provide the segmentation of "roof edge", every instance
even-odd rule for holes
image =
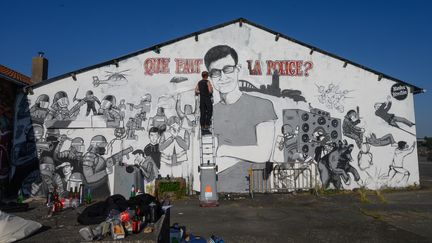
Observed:
[[[0,78],[4,80],[8,81],[16,85],[21,87],[25,87],[29,85],[27,84],[12,78],[8,76],[1,73],[0,74]]]
[[[65,78],[97,68],[108,65],[116,65],[120,61],[130,58],[130,57],[145,53],[150,51],[154,51],[162,47],[188,38],[197,35],[211,31],[215,29],[221,28],[229,25],[235,23],[246,23],[255,27],[276,35],[293,42],[311,49],[311,51],[316,51],[334,58],[357,67],[375,74],[378,75],[378,79],[384,78],[407,85],[413,88],[413,94],[417,94],[427,92],[424,89],[414,85],[388,75],[365,66],[341,57],[337,55],[331,53],[324,50],[285,35],[281,33],[260,25],[241,17],[233,20],[204,29],[164,42],[160,43],[141,50],[137,51],[103,62],[83,68],[60,75],[35,84],[29,85],[25,87],[37,88],[61,79]]]

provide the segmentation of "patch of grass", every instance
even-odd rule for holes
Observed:
[[[413,191],[420,190],[421,188],[421,186],[416,183],[413,184],[415,185],[410,185],[406,187],[384,187],[380,189],[380,191],[385,192],[398,192],[409,191]]]
[[[318,195],[329,195],[344,194],[348,191],[345,190],[331,189],[325,189],[322,187],[320,187],[315,190]]]
[[[176,199],[180,199],[184,197],[186,194],[186,187],[181,185],[181,183],[177,181],[169,181],[165,182],[160,182],[158,186],[157,193],[159,195],[163,197],[168,197],[166,196],[173,197],[173,195]]]
[[[361,189],[357,190],[358,193],[360,198],[360,202],[362,203],[366,203],[368,204],[372,202],[368,199],[367,194],[367,190],[363,189],[365,188],[359,188]]]
[[[375,193],[381,203],[387,204],[388,202],[384,196],[381,192],[382,191],[376,190]]]
[[[371,217],[377,220],[382,220],[382,219],[381,215],[375,212],[361,208],[360,209],[359,208],[360,212],[367,216]]]

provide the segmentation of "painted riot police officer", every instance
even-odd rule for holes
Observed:
[[[110,172],[112,168],[107,167],[106,160],[101,156],[105,154],[105,148],[107,144],[107,141],[105,137],[101,135],[96,135],[91,139],[90,144],[88,151],[84,156],[83,161],[83,173],[86,181],[89,187],[94,189],[102,186],[107,184],[107,176]]]
[[[82,165],[83,157],[85,150],[84,140],[80,137],[76,137],[72,139],[71,139],[64,135],[60,136],[60,141],[56,148],[54,152],[54,159],[55,161],[66,162],[70,162],[74,168],[80,172],[82,172]],[[71,140],[71,144],[68,150],[62,151],[61,150],[63,145],[66,140]]]
[[[116,106],[116,100],[115,96],[111,95],[108,95],[104,97],[100,106],[99,114],[103,115],[107,125],[107,127],[119,127],[121,118],[120,112]]]
[[[42,94],[36,99],[35,103],[30,109],[30,115],[33,122],[34,123],[38,124],[43,125],[44,122],[49,112],[49,96],[45,94]]]

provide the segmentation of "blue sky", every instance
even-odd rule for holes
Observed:
[[[241,17],[296,39],[386,74],[428,90],[425,94],[415,95],[417,137],[432,136],[432,114],[430,107],[432,100],[431,68],[428,58],[432,57],[432,3],[428,1],[276,1],[269,0],[261,1],[145,1],[59,0],[29,1],[19,0],[2,0],[0,4],[0,23],[2,27],[0,38],[0,64],[4,65],[27,75],[31,73],[31,59],[39,51],[44,51],[49,61],[49,77],[53,77],[118,57],[169,40],[203,29]]]

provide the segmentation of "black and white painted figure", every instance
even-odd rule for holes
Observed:
[[[296,125],[294,129],[293,126],[289,124],[283,124],[283,126],[281,128],[282,135],[278,145],[279,150],[283,150],[285,148],[289,150],[290,151],[297,148],[297,143],[296,138],[298,135],[299,131],[299,127],[297,126]]]
[[[151,156],[145,156],[145,152],[139,149],[134,151],[131,153],[136,156],[135,157],[134,164],[139,168],[143,175],[146,183],[148,183],[156,179],[159,173],[158,169]]]
[[[155,163],[158,169],[160,169],[161,163],[160,165],[161,157],[161,153],[159,149],[159,145],[161,134],[160,135],[160,131],[157,127],[153,127],[149,129],[149,137],[150,143],[145,146],[144,151],[145,155],[151,157]]]
[[[136,122],[134,118],[130,117],[127,123],[126,124],[126,129],[127,139],[130,140],[137,140],[138,138],[139,137],[135,134],[136,128],[137,130],[136,123]]]
[[[367,143],[363,143],[361,147],[357,156],[358,166],[360,170],[364,171],[370,168],[373,164],[373,155],[370,151],[370,145]]]
[[[76,104],[69,110],[68,108],[69,104],[69,99],[67,93],[63,91],[58,91],[54,96],[52,106],[51,104],[51,109],[47,117],[47,120],[56,120],[60,121],[67,120],[75,120],[78,115],[80,111],[80,107],[85,103],[84,101],[80,101]]]
[[[386,145],[396,146],[396,142],[392,134],[387,134],[379,138],[378,137],[377,138],[375,133],[371,133],[369,137],[366,137],[366,143],[367,143],[373,146],[388,146]]]
[[[390,179],[391,180],[395,180],[397,184],[405,180],[406,184],[408,181],[410,176],[410,172],[408,170],[404,168],[404,164],[405,158],[409,155],[413,153],[413,152],[415,148],[416,142],[415,140],[411,146],[410,146],[404,141],[399,141],[398,143],[398,147],[395,149],[391,165],[389,167],[388,175]]]
[[[119,104],[118,107],[118,108],[120,112],[121,120],[124,120],[126,113],[126,111],[127,107],[126,109],[125,99],[121,99]]]
[[[358,148],[361,148],[361,144],[363,143],[363,137],[365,130],[364,128],[358,127],[359,123],[361,123],[361,121],[359,115],[359,109],[357,106],[357,111],[353,110],[349,110],[345,116],[342,127],[343,129],[343,134],[348,137],[354,139]]]
[[[39,168],[41,175],[42,180],[42,184],[37,185],[39,186],[32,187],[32,194],[34,195],[38,194],[38,190],[43,190],[45,192],[53,192],[55,187],[60,196],[63,196],[65,191],[63,181],[61,177],[58,173],[55,172],[55,168],[54,161],[49,157],[42,157],[40,161]]]
[[[91,139],[90,144],[88,151],[84,156],[83,161],[83,173],[86,181],[89,187],[93,188],[97,188],[107,184],[107,175],[112,172],[112,168],[108,168],[106,161],[104,157],[106,151],[105,148],[107,144],[107,141],[105,137],[101,135],[96,135]]]
[[[141,97],[140,103],[136,105],[132,103],[128,103],[129,106],[131,111],[134,109],[138,109],[140,111],[135,116],[138,121],[139,118],[140,122],[138,124],[137,122],[138,128],[142,127],[142,122],[146,120],[147,120],[147,114],[149,114],[151,110],[151,101],[152,99],[151,94],[148,93]]]
[[[61,135],[60,140],[57,146],[56,147],[53,156],[55,162],[61,163],[68,162],[71,166],[75,168],[75,172],[76,171],[82,172],[82,168],[83,156],[85,152],[85,148],[84,141],[81,137],[76,137],[72,139],[67,137],[66,135]],[[68,150],[61,151],[63,146],[63,144],[68,140],[69,140],[71,144]]]
[[[210,48],[205,55],[204,61],[215,90],[219,93],[221,101],[214,105],[214,133],[217,137],[218,147],[217,156],[228,156],[258,162],[264,162],[270,159],[273,144],[268,142],[269,138],[273,141],[275,132],[274,122],[277,118],[274,110],[273,103],[269,100],[243,93],[239,88],[239,73],[240,69],[237,52],[229,46],[225,45],[221,45]]]
[[[149,120],[149,124],[147,124],[151,127],[155,127],[159,128],[162,132],[166,130],[167,122],[168,120],[165,114],[164,108],[162,107],[158,107],[156,112],[155,116],[150,118]]]
[[[289,165],[294,165],[290,162],[295,162],[297,161],[304,162],[305,158],[303,154],[297,150],[298,144],[298,140],[299,128],[298,126],[294,126],[294,127],[290,124],[285,124],[281,127],[281,131],[283,135],[280,139],[278,145],[278,149],[284,151],[284,162],[287,162],[291,164]]]
[[[98,188],[104,189],[107,194],[109,190],[108,185],[108,174],[112,174],[114,165],[122,163],[123,156],[128,156],[133,151],[133,147],[130,146],[111,155],[106,159],[102,156],[106,154],[107,139],[102,135],[96,135],[91,139],[90,144],[88,151],[84,156],[83,161],[83,170],[84,178],[88,186],[93,189]]]
[[[190,104],[186,104],[184,105],[184,109],[182,112],[181,105],[181,96],[177,94],[176,107],[176,111],[178,116],[181,120],[182,128],[183,128],[193,133],[195,130],[196,125],[197,127],[197,122],[199,119],[199,113],[197,110],[198,104],[199,106],[199,101],[197,97],[195,99],[195,108],[194,110]]]
[[[337,146],[334,147],[333,150],[321,158],[318,162],[318,169],[320,173],[320,177],[324,188],[328,188],[332,184],[337,189],[343,189],[342,181],[346,184],[350,184],[351,177],[350,179],[349,173],[353,175],[355,181],[360,181],[360,176],[356,169],[349,163],[353,161],[352,160],[351,153],[353,149],[354,145],[348,145],[345,140],[344,143],[340,142]]]
[[[187,161],[187,151],[190,145],[190,136],[189,132],[181,127],[180,120],[177,116],[173,116],[168,119],[168,125],[167,129],[163,134],[161,140],[160,146],[161,156],[161,162],[169,166],[173,166],[183,162]]]
[[[374,105],[375,111],[375,115],[379,117],[388,123],[388,124],[397,128],[400,128],[399,123],[405,124],[409,127],[411,127],[415,124],[407,119],[402,117],[397,116],[393,113],[389,113],[389,111],[392,105],[391,98],[391,96],[388,96],[386,102],[381,103],[377,103]]]
[[[84,184],[83,175],[79,172],[77,172],[73,169],[76,167],[72,166],[69,162],[65,162],[56,167],[57,170],[61,168],[63,175],[62,181],[65,188],[64,187],[65,192],[68,191],[72,190],[79,189],[80,185]]]
[[[360,150],[362,148],[364,141],[372,146],[383,146],[392,145],[396,143],[396,142],[391,134],[387,134],[381,137],[377,137],[375,133],[371,133],[370,136],[364,136],[365,130],[364,128],[358,126],[361,122],[359,115],[359,107],[355,110],[349,110],[345,116],[343,123],[343,134],[348,137],[353,139]]]
[[[36,99],[35,103],[30,109],[30,115],[33,123],[43,125],[46,118],[47,118],[49,111],[49,104],[50,100],[48,95],[44,94],[42,94]]]
[[[120,112],[116,106],[116,100],[115,96],[111,95],[106,95],[103,99],[98,113],[102,115],[103,115],[104,119],[106,122],[107,127],[119,127],[120,125],[121,117]]]
[[[47,144],[44,137],[44,129],[43,125],[37,124],[33,124],[31,129],[33,130],[29,131],[29,135],[33,134],[32,135],[35,137],[27,137],[31,140],[27,140],[28,143],[36,143],[38,158],[42,158],[40,156],[43,150],[49,150],[50,148],[50,144]]]
[[[86,96],[82,99],[76,99],[74,96],[74,101],[76,100],[80,102],[81,101],[85,102],[87,105],[86,115],[87,117],[90,113],[91,110],[93,113],[93,115],[97,115],[97,111],[96,108],[95,103],[98,103],[100,107],[101,103],[100,100],[95,96],[94,95],[92,90],[88,90],[86,93]]]
[[[42,141],[38,141],[37,143],[37,147],[41,149],[40,157],[48,157],[53,158],[56,166],[60,163],[54,159],[54,154],[57,147],[60,141],[60,131],[61,130],[57,129],[50,128],[46,130],[44,142]]]
[[[107,154],[111,156],[114,152],[115,151],[123,150],[124,148],[124,140],[127,136],[125,128],[121,127],[119,127],[114,129],[114,134],[115,138],[110,141],[107,146]]]
[[[313,132],[312,137],[313,138],[311,142],[313,142],[317,145],[314,151],[314,162],[319,163],[323,157],[327,155],[337,148],[337,144],[336,143],[331,141],[330,136],[322,129],[318,129],[317,131]]]

